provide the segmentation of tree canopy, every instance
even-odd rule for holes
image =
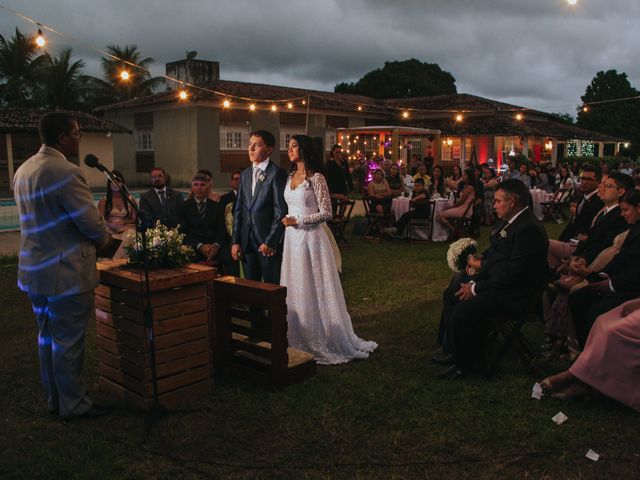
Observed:
[[[628,139],[632,142],[630,147],[621,153],[634,156],[640,154],[640,124],[638,120],[640,116],[640,99],[634,99],[607,103],[597,103],[589,105],[586,112],[581,109],[578,110],[577,125],[583,128],[601,132]],[[640,92],[631,86],[626,73],[618,73],[615,69],[606,71],[599,71],[587,87],[585,93],[581,98],[584,104],[606,100],[613,100],[639,96]]]
[[[423,62],[416,59],[408,59],[410,60],[385,62],[384,67],[366,73],[361,79],[354,83],[338,83],[333,91],[340,93],[348,93],[359,94],[375,98],[404,98],[453,94],[457,93],[454,77],[448,72],[442,70],[438,64]]]

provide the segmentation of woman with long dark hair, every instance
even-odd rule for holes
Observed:
[[[432,175],[431,179],[432,183],[430,187],[430,193],[431,197],[439,197],[444,198],[446,190],[445,180],[442,167],[438,165],[435,165],[432,170]]]
[[[473,210],[471,205],[475,199],[475,195],[478,190],[477,181],[475,177],[475,169],[469,168],[464,171],[461,180],[461,185],[463,185],[459,198],[453,206],[441,212],[437,215],[436,220],[440,222],[444,226],[452,232],[453,228],[448,219],[451,218],[460,218],[464,217],[471,218]]]
[[[311,138],[305,135],[296,135],[290,140],[288,154],[293,163],[284,193],[289,212],[282,222],[286,228],[285,233],[281,274],[281,284],[287,287],[287,306],[288,340],[291,346],[313,354],[318,363],[327,364],[343,363],[355,359],[364,359],[377,347],[376,343],[362,340],[355,335],[347,309],[329,238],[322,226],[332,215],[331,200],[326,181],[322,173],[322,163]]]
[[[125,182],[123,175],[117,170],[113,170],[113,176],[119,185],[115,185],[108,179],[107,186],[106,196],[101,199],[98,204],[98,208],[104,219],[109,230],[114,237],[125,240],[127,231],[132,230],[136,231],[137,221],[137,217],[136,213],[128,203],[125,194],[120,188]],[[126,242],[123,242],[113,258],[115,259],[124,258],[124,246]]]

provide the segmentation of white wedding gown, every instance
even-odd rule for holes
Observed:
[[[346,306],[331,244],[322,224],[331,218],[332,212],[330,196],[325,179],[321,174],[316,174],[303,182],[295,189],[291,189],[291,176],[287,182],[284,195],[288,206],[288,215],[296,218],[298,227],[286,227],[281,274],[281,284],[287,287],[287,301],[288,341],[290,346],[313,354],[319,364],[337,364],[356,359],[366,359],[377,346],[375,342],[362,340],[355,335]]]

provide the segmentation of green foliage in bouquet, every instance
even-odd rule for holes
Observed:
[[[195,254],[193,250],[190,246],[183,245],[184,235],[179,233],[178,228],[170,229],[163,225],[158,221],[155,227],[147,230],[146,234],[148,261],[149,268],[174,268],[181,267],[191,262]],[[128,244],[125,248],[128,260],[126,267],[135,268],[140,268],[144,266],[142,244],[142,237],[140,233],[132,231],[128,233]]]

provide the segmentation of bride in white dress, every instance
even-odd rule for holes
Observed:
[[[281,284],[287,287],[287,303],[288,341],[290,346],[312,353],[319,364],[335,364],[347,362],[353,359],[366,359],[377,346],[375,342],[362,340],[355,335],[346,306],[331,244],[327,235],[321,224],[332,217],[331,201],[326,181],[322,173],[322,165],[316,154],[312,139],[304,135],[295,135],[289,143],[288,154],[295,167],[287,182],[284,195],[288,206],[288,215],[282,220],[286,228],[285,234],[281,275]]]

